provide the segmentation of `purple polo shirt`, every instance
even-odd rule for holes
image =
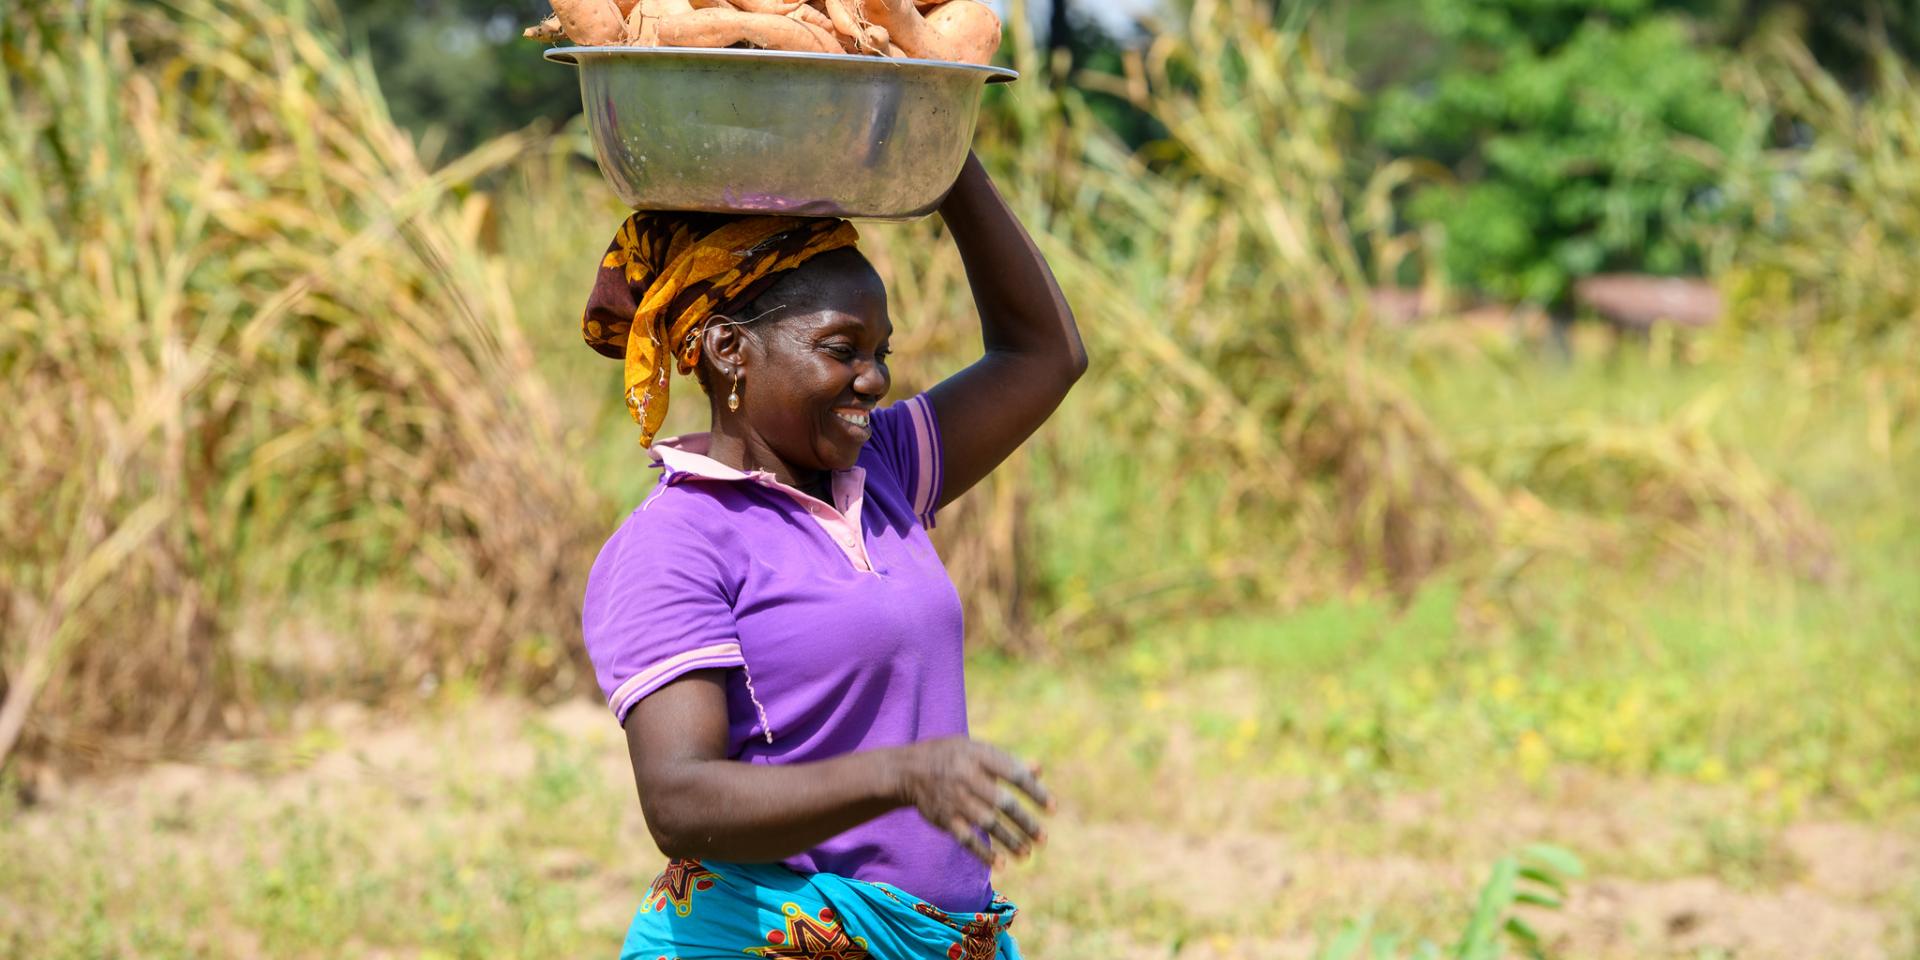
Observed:
[[[650,450],[663,474],[653,491],[605,544],[589,575],[583,611],[583,635],[602,690],[621,722],[636,701],[690,670],[726,668],[730,758],[758,764],[797,763],[966,733],[960,598],[927,536],[942,480],[938,426],[925,394],[873,411],[872,434],[852,468],[832,474],[833,505],[825,504],[760,472],[745,473],[708,458],[706,433],[661,440]],[[987,868],[911,808],[899,808],[783,862],[792,868],[892,884],[949,912],[983,911],[992,899]]]

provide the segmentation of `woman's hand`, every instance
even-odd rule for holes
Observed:
[[[977,831],[985,831],[998,847],[1022,858],[1045,837],[1036,814],[1019,801],[1016,789],[1037,807],[1051,812],[1055,802],[1038,781],[1039,767],[1023,763],[997,747],[961,736],[917,743],[899,750],[901,801],[914,806],[927,821],[948,832],[978,858],[992,867],[997,859],[991,848],[981,841]]]

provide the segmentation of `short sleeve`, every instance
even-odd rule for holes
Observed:
[[[910,502],[912,510],[925,528],[933,528],[943,480],[939,429],[933,406],[925,392],[908,399],[877,410],[872,416],[873,434],[866,446],[898,479]]]
[[[693,670],[744,666],[733,613],[727,568],[716,545],[686,520],[658,511],[636,511],[604,546],[589,575],[583,606],[582,627],[586,648],[607,703],[621,724],[634,703],[675,679]]]

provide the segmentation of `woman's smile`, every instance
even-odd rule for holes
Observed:
[[[870,419],[871,407],[839,407],[832,411],[834,418],[862,442],[870,438],[872,433]]]

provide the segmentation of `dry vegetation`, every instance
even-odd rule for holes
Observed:
[[[438,172],[423,169],[407,136],[388,121],[370,78],[297,22],[259,3],[186,2],[175,7],[20,4],[0,15],[0,50],[7,64],[0,143],[0,356],[9,478],[0,488],[0,644],[6,700],[0,711],[0,759],[17,746],[79,760],[238,728],[289,684],[305,690],[321,673],[292,673],[304,635],[324,630],[325,684],[342,692],[406,686],[437,670],[538,686],[568,668],[577,572],[594,535],[580,471],[558,439],[555,402],[533,369],[499,262],[479,252],[472,234],[488,200],[462,186],[523,153],[533,141],[510,137]]]

